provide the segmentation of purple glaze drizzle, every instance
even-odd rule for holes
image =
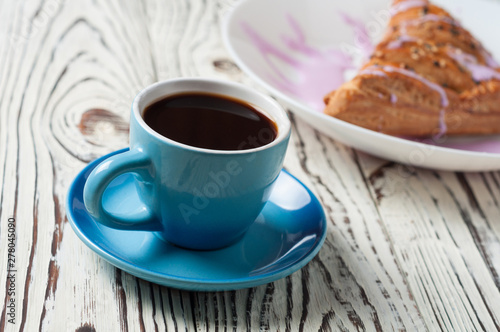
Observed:
[[[371,40],[365,24],[362,21],[358,20],[343,12],[338,12],[339,15],[346,25],[350,26],[355,35],[354,41],[356,46],[358,47],[361,53],[364,58],[368,58],[374,50],[375,46]]]
[[[484,58],[486,63],[489,67],[496,68],[500,67],[500,65],[495,60],[492,56],[492,55],[488,53],[488,52],[483,49],[482,52],[481,52]]]
[[[470,54],[464,53],[460,49],[455,49],[448,52],[448,55],[456,61],[461,65],[465,67],[471,74],[473,79],[478,82],[483,81],[494,79],[500,80],[500,73],[488,66],[483,65],[479,64],[476,57]]]
[[[449,104],[449,102],[446,93],[442,87],[436,84],[413,72],[403,69],[394,67],[386,66],[371,66],[366,69],[373,70],[382,70],[386,72],[396,72],[412,78],[417,80],[426,85],[433,90],[439,93],[441,97],[441,106],[444,108],[440,111],[439,124],[439,133],[434,138],[438,139],[446,133],[447,127],[445,121],[445,109]],[[391,99],[392,101],[392,94]]]
[[[288,47],[290,49],[303,54],[314,57],[321,56],[321,52],[308,45],[307,44],[306,38],[301,28],[296,20],[288,13],[287,18],[288,23],[294,35],[288,36],[285,34],[281,35],[284,42]]]
[[[500,153],[500,141],[497,139],[488,139],[475,142],[462,142],[460,143],[452,142],[444,144],[435,144],[437,145],[450,148],[462,150],[481,152],[492,153]]]
[[[396,72],[412,78],[417,80],[426,85],[433,90],[439,93],[441,97],[441,106],[445,108],[449,105],[449,102],[446,93],[442,87],[438,85],[411,71],[400,68],[393,67],[389,66],[371,66],[366,69],[375,70],[382,70],[386,72]]]
[[[280,37],[284,46],[275,45],[270,43],[248,24],[242,21],[241,26],[251,43],[255,46],[270,69],[267,80],[278,89],[305,102],[317,111],[321,111],[324,107],[323,99],[326,94],[340,86],[345,81],[344,76],[345,70],[354,69],[351,58],[339,50],[334,49],[326,50],[319,50],[307,44],[306,37],[297,21],[289,14],[287,18],[290,29]],[[292,69],[284,69],[287,67]]]
[[[401,138],[430,145],[460,150],[477,152],[494,153],[500,153],[500,139],[499,135],[494,137],[484,137],[468,138],[464,141],[463,139],[459,139],[458,141],[454,139],[450,139],[449,137],[441,139],[437,137],[423,139],[419,138],[403,137],[399,137]]]
[[[442,22],[457,26],[461,25],[455,20],[451,18],[446,16],[442,16],[434,14],[428,14],[421,17],[412,20],[406,21],[408,26],[409,25],[419,25],[419,24],[431,21],[436,22]]]
[[[291,57],[285,52],[282,51],[262,38],[256,31],[247,24],[244,21],[241,25],[244,31],[253,43],[258,49],[265,60],[274,70],[276,68],[271,60],[271,55],[290,65],[296,66],[300,64],[298,61]]]
[[[388,43],[387,48],[389,49],[393,49],[400,48],[404,42],[412,42],[417,41],[417,38],[412,37],[407,35],[400,35],[397,40],[394,40]]]
[[[396,103],[398,99],[396,95],[391,93],[390,100],[392,104],[395,104]]]
[[[434,137],[435,140],[437,140],[441,138],[442,136],[446,134],[447,130],[447,126],[445,120],[445,111],[443,108],[440,112],[439,119],[439,131]]]
[[[360,75],[372,75],[385,77],[387,76],[383,71],[379,70],[374,70],[369,67],[362,70],[357,74]]]
[[[429,4],[425,1],[421,0],[406,0],[408,1],[401,2],[393,6],[392,5],[391,11],[390,9],[392,15],[395,15],[401,12],[403,12],[416,7],[423,7]]]
[[[459,22],[458,22],[453,19],[449,17],[436,15],[434,14],[428,14],[421,17],[415,19],[402,22],[400,26],[401,28],[401,34],[405,36],[407,32],[406,28],[409,26],[416,26],[426,22],[431,22],[429,21],[438,22],[442,22],[450,24],[456,26],[460,26]]]

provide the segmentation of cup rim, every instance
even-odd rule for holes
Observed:
[[[196,152],[227,155],[238,154],[248,154],[268,149],[279,144],[288,138],[291,133],[291,123],[285,109],[276,101],[270,97],[251,88],[245,85],[235,82],[212,78],[173,78],[154,83],[148,86],[138,93],[134,99],[132,105],[132,112],[136,120],[147,133],[164,142],[182,147]],[[276,109],[276,112],[268,112],[265,108],[264,111],[266,116],[270,116],[273,122],[277,125],[278,133],[277,137],[271,142],[261,146],[249,149],[239,150],[225,150],[202,148],[193,146],[173,140],[158,133],[149,126],[144,120],[142,115],[142,111],[139,106],[141,100],[153,91],[162,87],[176,83],[213,84],[223,87],[228,86],[250,94],[260,99],[269,104]],[[237,100],[241,100],[248,103],[248,102],[239,97],[229,93],[221,92],[213,92],[215,94],[228,96]],[[186,92],[212,92],[193,88],[175,92],[174,94]],[[170,94],[166,93],[147,104],[149,105],[169,95]],[[264,108],[258,106],[259,110]]]

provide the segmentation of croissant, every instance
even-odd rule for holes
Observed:
[[[362,127],[392,135],[417,137],[449,135],[486,134],[500,133],[500,67],[478,40],[447,12],[425,0],[400,0],[394,2],[391,8],[391,17],[385,35],[375,48],[373,53],[354,78],[325,96],[325,113],[342,120]]]

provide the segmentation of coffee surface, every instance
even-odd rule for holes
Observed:
[[[277,126],[274,122],[251,105],[242,101],[225,96],[205,93],[183,93],[170,96],[155,102],[147,107],[143,113],[144,121],[156,132],[177,142],[196,147],[217,150],[243,150],[255,148],[272,142],[277,137]]]

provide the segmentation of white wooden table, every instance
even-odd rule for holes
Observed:
[[[202,76],[238,81],[263,91],[233,64],[221,41],[220,20],[236,2],[229,0],[143,0],[55,0],[11,1],[0,1],[0,271],[1,331],[160,331],[164,330],[237,331],[263,330],[278,331],[495,331],[500,330],[500,173],[452,173],[413,168],[375,158],[338,143],[291,115],[293,132],[285,163],[286,168],[311,188],[323,204],[328,220],[328,235],[322,250],[306,267],[288,277],[267,285],[238,291],[198,293],[167,288],[136,278],[114,267],[95,254],[77,238],[66,219],[64,202],[70,182],[88,162],[102,155],[127,146],[129,111],[132,99],[139,90],[156,81],[173,77]],[[15,279],[7,271],[9,260],[9,234],[15,232]],[[13,301],[15,319],[11,321]]]

